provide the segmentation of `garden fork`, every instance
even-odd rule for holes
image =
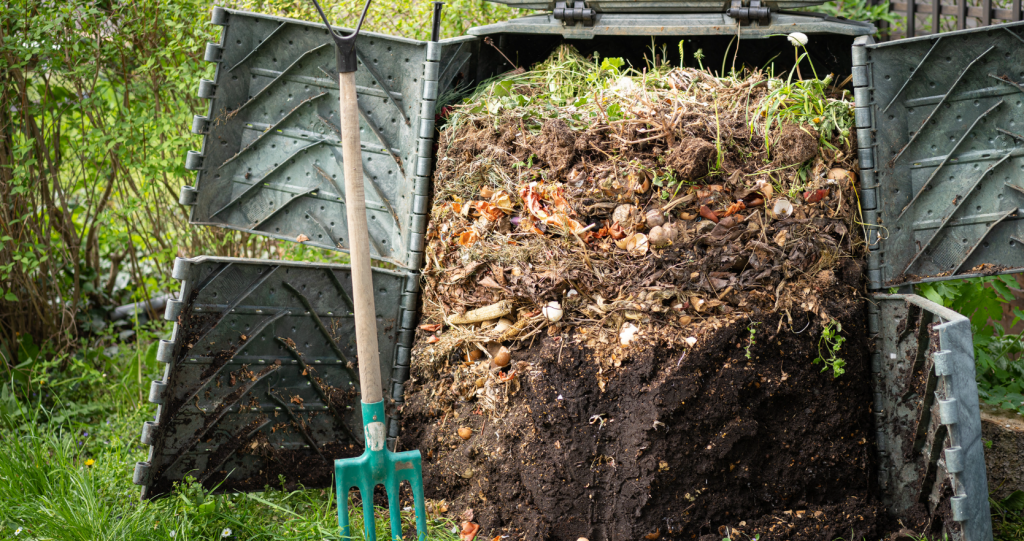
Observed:
[[[339,522],[342,539],[350,537],[348,506],[348,492],[353,486],[359,490],[363,504],[365,541],[376,541],[373,495],[376,485],[384,485],[389,505],[392,541],[402,541],[399,496],[400,482],[409,482],[413,493],[417,532],[420,541],[425,541],[427,533],[420,451],[416,450],[396,453],[386,449],[385,413],[382,392],[367,222],[360,143],[358,107],[355,80],[357,61],[355,42],[370,4],[367,0],[355,30],[348,37],[335,33],[318,3],[312,0],[335,43],[339,76],[341,133],[347,221],[350,241],[350,253],[357,351],[365,445],[364,453],[360,457],[335,460],[335,471]]]

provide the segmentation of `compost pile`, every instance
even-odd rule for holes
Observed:
[[[535,539],[754,539],[822,539],[884,535],[889,527],[870,485],[874,472],[868,357],[863,337],[862,258],[865,249],[857,204],[851,101],[826,80],[784,81],[757,72],[721,79],[699,70],[652,66],[641,72],[623,68],[621,60],[585,58],[563,45],[544,63],[493,81],[450,111],[441,133],[423,278],[423,313],[403,415],[403,445],[424,452],[424,477],[434,511],[463,519],[465,534]],[[849,340],[844,347],[821,339],[823,331]]]

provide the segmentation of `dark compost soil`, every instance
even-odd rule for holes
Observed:
[[[870,372],[863,302],[850,285],[839,285],[821,293],[849,339],[840,353],[848,362],[846,374],[837,379],[810,361],[816,357],[821,326],[814,314],[792,313],[792,322],[779,315],[743,319],[700,337],[694,349],[663,347],[656,343],[635,344],[622,350],[620,367],[601,392],[592,350],[567,332],[560,336],[541,336],[514,356],[519,390],[511,395],[507,414],[498,419],[486,418],[471,401],[440,408],[431,398],[452,376],[421,368],[407,386],[402,447],[422,450],[427,498],[444,499],[453,517],[472,507],[482,540],[504,533],[512,538],[573,540],[680,539],[788,539],[881,538],[893,529],[873,491],[875,450],[872,431]],[[460,426],[474,430],[466,442],[456,433]],[[850,260],[844,276],[860,276]]]

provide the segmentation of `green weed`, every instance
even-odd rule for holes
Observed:
[[[822,370],[823,372],[831,368],[835,378],[842,376],[845,372],[846,361],[842,358],[838,357],[839,352],[846,338],[841,335],[842,327],[840,322],[836,320],[831,320],[824,328],[818,342],[818,356],[811,362],[814,364],[824,363]]]
[[[756,326],[760,324],[760,322],[753,322],[748,328],[749,333],[748,342],[745,348],[745,356],[748,360],[752,358],[752,354],[751,349],[756,343],[755,337],[756,333]]]

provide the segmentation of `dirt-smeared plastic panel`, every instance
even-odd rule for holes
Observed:
[[[151,385],[150,401],[159,404],[155,419],[143,426],[142,441],[151,447],[149,459],[136,465],[135,478],[144,498],[160,497],[188,475],[219,491],[261,491],[265,485],[280,486],[280,474],[288,487],[325,488],[331,486],[334,459],[358,455],[363,450],[350,272],[348,266],[275,261],[202,257],[190,260],[176,259],[173,276],[183,282],[179,300],[169,301],[165,318],[175,321],[173,339],[161,343],[157,359],[166,365],[164,378]],[[407,375],[408,356],[399,353],[404,318],[412,321],[403,306],[416,275],[373,269],[381,369],[399,383],[405,380],[392,371],[404,363]],[[385,380],[385,396],[391,396],[391,382]]]

